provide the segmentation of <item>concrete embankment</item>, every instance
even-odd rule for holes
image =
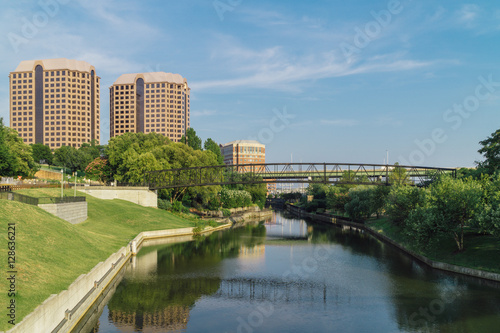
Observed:
[[[287,205],[286,210],[296,216],[308,218],[312,220],[318,221],[330,224],[343,225],[358,228],[366,232],[380,240],[392,245],[411,256],[417,260],[433,268],[441,270],[465,275],[500,282],[500,274],[480,270],[434,261],[428,258],[413,252],[386,236],[381,234],[361,223],[346,221],[339,218],[325,215],[321,215],[309,213],[296,206],[291,205]]]
[[[191,240],[194,233],[194,228],[175,229],[140,232],[129,244],[110,256],[107,260],[98,264],[87,274],[79,276],[67,289],[56,295],[52,295],[19,323],[6,333],[26,333],[71,332],[75,326],[79,324],[86,313],[102,297],[103,293],[107,293],[108,288],[116,287],[116,278],[120,273],[122,268],[132,256],[136,255],[147,241],[149,245],[156,240],[175,238],[181,241]],[[240,211],[234,216],[216,219],[222,224],[216,228],[208,227],[200,234],[206,234],[231,227],[233,223],[248,221],[254,219],[260,220],[272,216],[272,210],[261,210],[256,207],[252,207],[244,211]]]
[[[98,264],[87,274],[79,276],[67,289],[56,295],[52,295],[19,323],[6,333],[25,333],[70,332],[100,296],[103,291],[111,284],[121,269],[131,257],[137,253],[145,240],[180,236],[193,235],[193,228],[176,229],[142,232],[130,242],[128,246],[122,248],[113,254],[105,261]],[[231,227],[232,223],[228,223],[215,228],[208,227],[202,233],[204,234]]]

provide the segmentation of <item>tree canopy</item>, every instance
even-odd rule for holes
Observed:
[[[186,132],[187,139],[187,143],[186,141],[186,137],[183,135],[180,142],[186,144],[190,147],[195,150],[201,150],[202,148],[202,142],[201,138],[197,136],[196,131],[192,128],[188,128]]]
[[[3,125],[3,119],[0,117],[0,175],[5,176],[10,176],[14,177],[18,176],[27,177],[31,177],[39,170],[39,165],[34,161],[31,146],[25,144],[16,131]]]
[[[500,129],[493,133],[487,138],[479,143],[482,147],[477,151],[485,157],[485,160],[481,162],[477,162],[478,166],[487,170],[491,174],[500,169]]]

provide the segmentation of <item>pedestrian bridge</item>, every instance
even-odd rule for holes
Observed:
[[[153,190],[186,187],[234,184],[281,183],[311,183],[334,184],[387,185],[402,183],[414,185],[423,185],[434,180],[441,175],[449,174],[456,178],[456,169],[431,167],[372,164],[334,163],[268,163],[264,164],[240,164],[172,169],[146,172],[144,176],[144,184]]]

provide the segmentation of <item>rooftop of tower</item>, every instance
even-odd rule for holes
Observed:
[[[55,59],[31,60],[22,61],[18,66],[14,72],[26,72],[33,71],[37,63],[42,63],[42,67],[46,70],[70,70],[84,72],[90,72],[94,67],[85,61],[76,60],[63,58],[59,58]]]

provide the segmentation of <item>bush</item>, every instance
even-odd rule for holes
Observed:
[[[171,210],[172,206],[169,200],[166,200],[158,199],[158,208],[161,209],[167,210]]]
[[[252,197],[249,192],[242,190],[231,190],[224,188],[221,191],[220,196],[222,203],[223,208],[231,208],[246,207],[252,205]]]
[[[225,217],[229,217],[231,215],[231,211],[229,209],[223,208],[222,210],[224,218]]]

